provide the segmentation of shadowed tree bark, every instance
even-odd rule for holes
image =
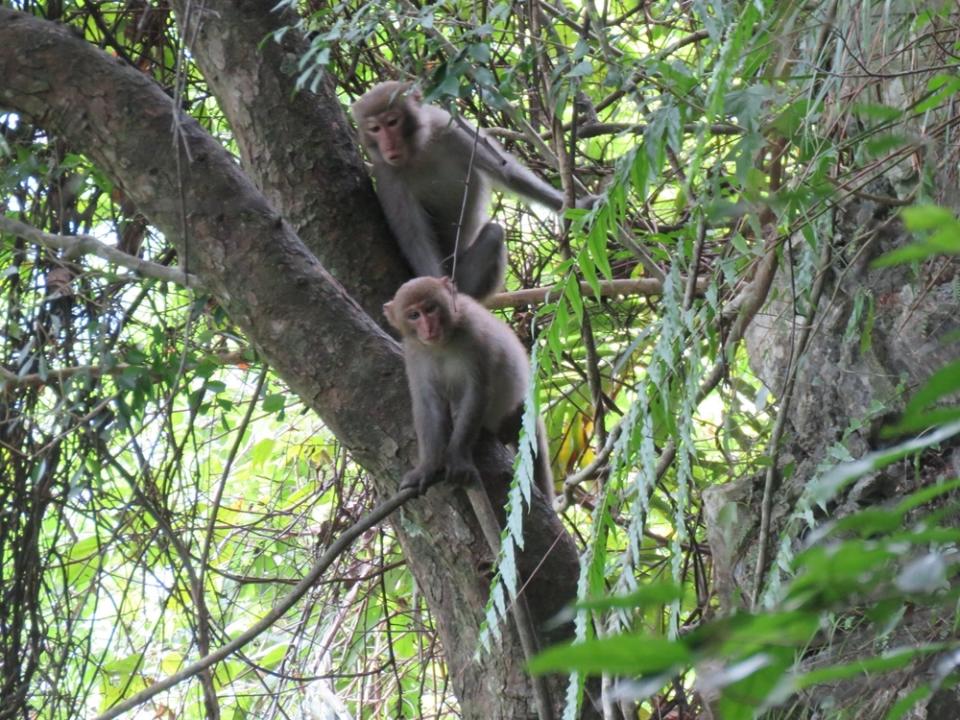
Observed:
[[[185,270],[194,273],[292,389],[313,408],[372,476],[380,499],[393,493],[416,451],[399,346],[370,318],[403,278],[403,269],[383,222],[343,112],[329,84],[317,95],[292,95],[292,79],[281,70],[296,46],[256,45],[279,19],[269,13],[271,3],[205,3],[203,15],[186,21],[196,55],[235,130],[244,168],[192,119],[176,111],[171,98],[147,76],[76,37],[63,27],[0,7],[0,106],[23,114],[92,159],[176,247]],[[463,490],[440,485],[404,507],[394,525],[409,564],[437,620],[454,687],[466,718],[521,718],[535,715],[521,650],[510,636],[495,653],[473,659],[488,588],[484,571],[492,561]],[[551,509],[538,497],[528,520],[528,540],[520,571],[527,577],[537,568],[526,591],[536,620],[547,619],[574,596],[578,569],[576,549]],[[510,465],[502,448],[490,446],[482,454],[482,468],[495,507],[501,507]]]

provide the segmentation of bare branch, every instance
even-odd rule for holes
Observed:
[[[543,304],[549,300],[558,298],[563,290],[561,285],[527,289],[496,294],[484,303],[489,309],[498,309]],[[609,298],[629,295],[654,296],[663,294],[663,284],[660,280],[645,278],[640,279],[619,279],[599,282],[600,296]],[[596,296],[593,288],[586,282],[580,282],[580,290],[584,297]],[[702,294],[706,287],[706,281],[699,281],[697,285],[697,292]]]
[[[192,288],[203,287],[198,276],[133,256],[105,243],[90,235],[69,236],[50,234],[14,219],[0,215],[0,230],[9,234],[48,248],[63,251],[71,258],[83,254],[92,254],[114,264],[131,270],[142,276],[156,279]]]
[[[614,123],[593,123],[584,126],[577,131],[580,138],[589,138],[612,134],[618,134],[628,132],[635,135],[644,133],[650,127],[646,124]],[[715,123],[705,126],[711,135],[739,135],[744,133],[744,129],[738,125],[727,123]],[[700,123],[686,123],[681,127],[685,133],[697,133],[704,129],[704,125]]]
[[[118,363],[111,366],[99,365],[83,365],[49,370],[44,373],[32,373],[21,375],[0,366],[0,392],[6,387],[40,387],[48,385],[60,384],[69,379],[80,375],[92,378],[117,375],[133,367],[144,367],[125,363]],[[203,360],[212,360],[221,365],[234,365],[249,362],[248,351],[236,351],[214,355],[205,356]]]

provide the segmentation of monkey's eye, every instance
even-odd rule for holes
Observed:
[[[386,124],[389,127],[395,127],[399,122],[399,118],[394,117],[390,117],[392,118],[387,119]]]
[[[370,126],[368,129],[370,132],[375,134],[380,132],[381,129],[379,125],[373,125],[375,126]]]
[[[423,312],[427,314],[431,314],[435,312],[437,308],[436,304],[432,303],[423,305]]]
[[[420,316],[420,312],[415,310],[410,312],[409,312],[407,316],[407,319],[411,321],[416,321]]]

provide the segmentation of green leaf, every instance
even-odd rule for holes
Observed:
[[[599,598],[582,601],[576,604],[577,609],[594,610],[602,611],[617,608],[641,608],[658,605],[665,605],[672,601],[681,599],[683,595],[682,589],[676,584],[669,582],[664,582],[647,585],[627,595]]]
[[[936,445],[960,433],[960,421],[943,427],[926,435],[906,441],[900,444],[871,453],[858,460],[839,464],[819,481],[821,492],[829,498],[849,482],[866,474],[880,469],[907,456],[929,447]]]
[[[264,438],[255,444],[251,450],[251,460],[255,466],[262,466],[272,457],[276,441],[274,438]]]
[[[910,692],[896,702],[886,715],[884,720],[899,720],[902,718],[921,701],[931,696],[935,689],[926,683],[923,683],[915,688]]]
[[[960,254],[960,224],[955,224],[947,228],[942,228],[926,239],[894,250],[873,261],[871,266],[877,268],[910,262],[917,262],[936,255],[945,254]]]
[[[889,122],[899,119],[903,114],[903,110],[895,107],[877,103],[855,103],[853,106],[853,111],[865,117],[885,122]]]
[[[918,647],[906,647],[893,650],[875,658],[865,658],[849,663],[830,666],[799,675],[794,680],[794,688],[801,690],[825,682],[834,682],[901,668],[927,655],[955,649],[957,645],[949,643],[934,643]]]
[[[588,674],[610,673],[618,675],[646,675],[672,671],[693,661],[692,654],[682,643],[668,640],[659,636],[636,634],[625,634],[607,638],[587,641],[582,643],[552,647],[537,656],[529,663],[530,672],[537,674],[565,670],[582,672]]]
[[[741,658],[760,651],[768,651],[779,646],[794,647],[806,644],[819,627],[819,618],[816,613],[805,611],[788,611],[753,615],[744,613],[721,619],[703,626],[688,635],[686,641],[689,646],[698,650],[709,649],[729,657]]]
[[[587,244],[593,261],[607,279],[612,279],[612,269],[610,263],[610,254],[607,245],[607,238],[606,233],[601,231],[600,227],[593,227],[587,236]]]
[[[889,533],[901,527],[904,513],[897,509],[868,508],[839,520],[834,526],[836,533],[855,532],[862,537],[867,537],[881,533]]]
[[[953,75],[942,74],[934,76],[928,83],[927,89],[932,92],[931,96],[925,100],[917,104],[913,109],[916,113],[922,113],[935,108],[944,103],[949,96],[960,90],[960,77]]]
[[[950,424],[960,419],[960,407],[953,407],[949,408],[938,408],[906,417],[894,425],[884,429],[880,436],[889,437],[916,432],[939,426]]]
[[[781,683],[784,674],[793,663],[793,650],[773,649],[750,658],[754,664],[743,663],[746,677],[725,687],[717,704],[720,716],[725,720],[751,720],[757,716],[756,709],[765,705]],[[759,666],[752,672],[754,666]]]
[[[74,587],[83,587],[98,570],[103,559],[101,545],[98,538],[94,535],[82,539],[71,545],[65,561],[66,577],[68,584]]]
[[[960,361],[955,361],[936,372],[918,392],[910,399],[905,412],[908,417],[924,408],[953,393],[960,392]]]
[[[205,383],[205,389],[209,392],[216,394],[222,393],[226,391],[227,387],[226,383],[222,381],[216,380],[210,380]]]
[[[597,297],[600,293],[599,284],[599,280],[596,273],[596,267],[590,258],[589,260],[587,253],[580,253],[580,268],[584,278]]]
[[[261,654],[259,661],[260,665],[269,669],[277,668],[286,656],[290,648],[289,643],[278,643]]]
[[[284,409],[286,402],[286,397],[284,394],[275,393],[266,396],[263,400],[262,407],[265,412],[272,413],[280,412]]]
[[[567,77],[572,78],[577,78],[587,76],[593,72],[593,64],[588,60],[583,60],[576,65],[567,73]]]
[[[952,212],[942,207],[930,205],[921,205],[904,208],[901,212],[901,216],[907,229],[913,232],[917,232],[936,229],[942,226],[955,222],[955,217]]]
[[[103,664],[102,669],[107,672],[119,674],[125,677],[130,675],[143,665],[144,659],[144,655],[137,653],[120,658],[116,658]]]
[[[896,148],[906,145],[910,141],[907,137],[895,134],[888,134],[872,138],[864,143],[863,146],[867,154],[872,157],[877,157],[886,154]]]
[[[952,492],[960,487],[960,478],[922,488],[910,494],[897,505],[897,510],[904,514],[909,511],[928,503],[937,498]]]
[[[583,301],[581,296],[579,284],[572,273],[567,279],[564,286],[564,295],[578,320],[578,322],[582,321],[583,313]],[[561,317],[558,313],[558,319],[563,321],[562,327],[566,328],[566,316]]]
[[[476,43],[469,46],[467,50],[470,57],[479,64],[485,64],[489,62],[491,58],[491,53],[490,46],[484,43]]]

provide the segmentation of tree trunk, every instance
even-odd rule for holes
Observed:
[[[820,466],[836,464],[839,449],[857,459],[883,444],[877,430],[903,408],[904,401],[935,371],[956,358],[960,316],[953,283],[960,274],[960,262],[942,257],[917,269],[907,265],[884,269],[869,269],[868,260],[911,240],[890,208],[869,200],[857,200],[837,213],[832,241],[839,257],[834,258],[814,321],[817,328],[800,362],[777,474],[784,479],[775,486],[765,579],[780,571],[775,561],[783,537],[795,548],[802,548],[809,525],[790,521],[807,486],[821,475]],[[749,477],[728,485],[711,488],[704,493],[705,515],[714,567],[714,584],[726,611],[736,608],[735,598],[749,598],[756,584],[755,565],[758,551],[763,477]],[[918,465],[910,458],[856,481],[826,507],[815,508],[817,523],[840,518],[874,504],[890,504],[906,493],[960,476],[960,443],[954,442],[922,455]],[[843,708],[854,718],[880,718],[911,689],[928,680],[929,663],[919,661],[901,670],[852,678],[829,685],[821,685],[797,701],[795,718],[839,717]],[[771,392],[780,397],[801,321],[795,311],[806,299],[791,297],[791,278],[786,267],[779,272],[770,301],[745,336],[752,366]],[[878,654],[874,627],[857,626],[847,637],[839,626],[821,653],[810,652],[803,661],[807,669]],[[887,647],[909,646],[920,640],[947,641],[952,633],[944,627],[941,611],[916,606],[883,641]],[[919,707],[911,719],[930,720],[960,717],[960,693],[950,688],[934,695],[926,711]],[[869,345],[860,342],[859,322],[869,322],[859,308],[874,305]],[[877,183],[873,194],[892,196],[895,192],[889,183]]]
[[[0,7],[0,104],[31,118],[91,158],[177,248],[185,269],[200,276],[205,286],[291,388],[316,412],[372,475],[379,498],[393,493],[416,451],[399,348],[360,306],[374,313],[402,275],[341,109],[327,86],[319,96],[290,96],[291,80],[279,71],[285,53],[269,43],[260,51],[269,3],[207,3],[202,7],[223,26],[201,28],[194,46],[235,129],[245,165],[270,199],[265,198],[227,152],[193,120],[176,111],[171,98],[142,73],[75,37],[66,28]],[[448,661],[448,673],[466,718],[523,718],[535,713],[520,647],[509,632],[498,652],[473,659],[489,585],[485,571],[492,559],[462,489],[440,485],[404,507],[394,525],[408,563],[435,616]],[[526,576],[538,568],[526,591],[535,619],[543,621],[574,597],[578,572],[577,550],[552,511],[538,497],[527,522],[528,538],[520,570]],[[484,451],[482,467],[495,507],[500,507],[510,466],[503,448],[491,446]],[[310,245],[338,272],[335,280],[298,237],[294,224],[310,239]],[[339,283],[356,293],[359,305]]]
[[[334,90],[333,79],[327,74],[314,92],[296,87],[296,67],[307,47],[299,33],[290,28],[279,45],[267,35],[294,23],[296,18],[274,11],[275,2],[261,0],[241,3],[217,0],[200,4],[177,0],[173,3],[184,39],[228,120],[240,151],[242,167],[275,209],[291,223],[302,241],[376,321],[381,318],[381,306],[409,275],[395,242],[391,237],[357,147],[354,134]]]
[[[911,201],[923,176],[906,162],[863,186],[856,199],[830,213],[830,222],[818,225],[818,243],[831,245],[829,260],[824,266],[799,235],[787,250],[765,309],[754,321],[745,336],[751,367],[781,402],[792,365],[796,367],[796,382],[789,407],[773,499],[765,578],[780,572],[775,559],[782,540],[794,548],[802,547],[809,526],[805,520],[789,523],[808,484],[819,478],[823,464],[832,467],[845,454],[855,459],[888,443],[877,432],[933,373],[958,357],[960,313],[955,286],[960,270],[957,258],[935,257],[921,263],[874,269],[870,260],[914,240],[898,220],[899,207]],[[738,598],[750,598],[759,579],[755,575],[764,478],[750,477],[703,493],[717,591],[726,610],[733,610]],[[960,476],[960,444],[955,439],[946,445],[859,479],[826,506],[810,510],[819,524],[876,504],[889,503],[914,490]],[[894,702],[928,679],[929,663],[918,662],[902,670],[848,679],[829,687],[821,685],[794,705],[792,717],[884,717]],[[906,99],[926,97],[926,76],[912,73],[898,62],[883,63],[884,73],[866,77],[855,73],[833,93],[844,102],[832,107],[828,99],[821,126],[834,127],[831,111],[842,118],[850,104],[884,102],[890,107],[911,107]],[[930,158],[936,160],[935,202],[958,207],[955,145],[945,133],[957,121],[948,102],[941,117],[923,116],[916,137],[922,136]],[[812,667],[877,654],[874,634],[858,626],[847,637],[839,626],[821,653],[809,652],[803,663]],[[952,634],[937,612],[915,606],[883,642],[889,647],[943,639]],[[960,718],[960,694],[951,690],[939,692],[910,718]],[[798,276],[815,276],[825,273],[824,289],[813,311],[813,330],[809,343],[796,358],[797,342],[812,300]],[[880,66],[879,58],[857,58],[856,67]],[[933,67],[950,60],[946,57],[919,59]],[[891,51],[880,43],[864,42],[879,54]],[[895,55],[906,64],[915,60],[909,54]],[[869,23],[858,15],[853,24]]]

